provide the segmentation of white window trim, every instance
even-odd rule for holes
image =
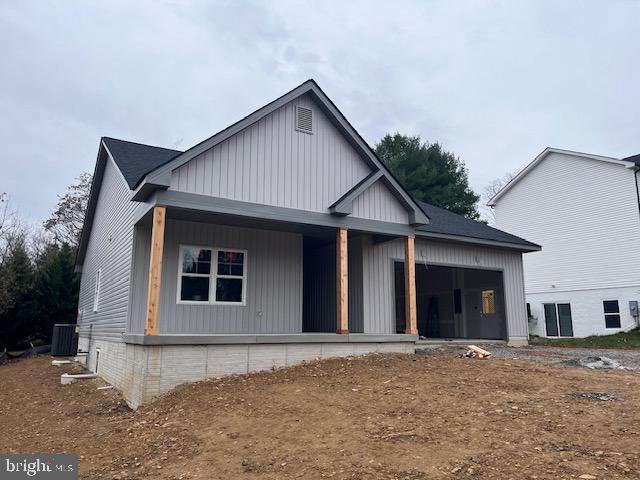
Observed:
[[[618,329],[622,329],[622,317],[619,299],[606,298],[602,300],[603,316],[604,323],[605,329],[611,330]],[[606,322],[606,315],[618,315],[619,319],[620,327],[607,327]],[[604,302],[613,302],[614,300],[617,304],[618,308],[617,312],[612,312],[608,313],[605,311]]]
[[[555,301],[542,301],[540,304],[542,308],[542,317],[544,322],[545,334],[546,338],[556,338],[560,339],[565,338],[575,338],[574,323],[574,311],[570,300],[557,300]],[[560,336],[560,327],[559,318],[558,305],[568,304],[570,309],[571,315],[571,320],[573,336]],[[545,304],[555,304],[556,320],[556,326],[558,330],[558,336],[551,336],[547,335],[546,326],[546,317],[544,309]]]
[[[179,253],[177,273],[176,300],[176,304],[193,305],[237,306],[246,306],[247,277],[248,251],[244,249],[195,245],[180,245],[179,247]],[[200,249],[211,250],[211,259],[210,274],[183,274],[182,267],[183,253],[185,249]],[[209,278],[209,301],[181,300],[181,288],[183,275],[185,276]],[[215,300],[215,290],[218,278],[227,278],[242,279],[242,302],[224,302]],[[218,251],[225,251],[244,254],[243,276],[231,275],[218,275]]]
[[[101,269],[98,269],[95,276],[94,283],[94,295],[93,312],[97,312],[99,309],[99,304],[100,290],[102,274],[101,273]]]

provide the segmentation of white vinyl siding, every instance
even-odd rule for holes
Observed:
[[[130,200],[130,191],[113,161],[108,157],[106,164],[97,202],[95,214],[82,271],[79,299],[79,310],[80,336],[91,334],[93,339],[120,341],[127,325],[129,292],[133,238],[133,218],[137,204]],[[94,312],[97,273],[100,269],[98,309]]]
[[[629,302],[640,299],[640,287],[600,289],[561,292],[552,292],[532,294],[527,294],[527,300],[530,304],[531,314],[529,325],[531,334],[546,336],[543,307],[543,303],[571,303],[573,328],[574,337],[583,337],[591,335],[608,335],[635,327],[636,321],[629,310]],[[606,328],[603,301],[613,299],[618,300],[621,324],[620,328]]]
[[[633,170],[621,165],[552,152],[499,199],[495,207],[497,227],[541,245],[543,251],[525,254],[524,261],[526,290],[528,294],[536,293],[633,286],[640,286],[640,216]]]
[[[98,269],[95,276],[94,285],[94,292],[93,311],[96,312],[98,311],[99,305],[100,285],[101,271],[102,270]]]

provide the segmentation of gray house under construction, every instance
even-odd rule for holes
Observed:
[[[412,199],[314,80],[310,80],[184,152],[102,137],[76,266],[82,273],[79,309],[80,349],[87,352],[87,366],[122,391],[129,404],[135,407],[179,384],[216,376],[268,369],[314,359],[377,352],[413,352],[418,335],[430,338],[502,339],[512,344],[525,344],[528,337],[521,254],[541,249],[536,244]]]

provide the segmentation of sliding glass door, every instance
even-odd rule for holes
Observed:
[[[571,308],[569,303],[553,304],[555,303],[544,303],[544,309],[546,330],[547,336],[564,336],[569,337],[573,336],[572,320],[571,313]]]

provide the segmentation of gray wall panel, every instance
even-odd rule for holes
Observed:
[[[357,217],[405,224],[409,222],[408,214],[405,208],[389,190],[381,180],[375,183],[354,200],[352,216]]]
[[[151,225],[141,224],[135,226],[132,281],[131,292],[131,302],[129,320],[129,331],[132,333],[144,333],[146,317],[146,313],[148,289],[148,276],[150,260],[151,232]]]
[[[505,302],[508,334],[510,338],[527,338],[528,332],[522,263],[522,253],[483,247],[476,247],[415,239],[415,259],[419,262],[475,268],[486,268],[504,271]],[[364,329],[365,333],[395,333],[394,284],[392,261],[397,260],[404,261],[404,247],[402,239],[374,245],[370,239],[365,240],[363,254],[363,285]]]
[[[276,333],[298,333],[302,331],[302,237],[298,234],[250,229],[174,220],[167,220],[166,224],[162,274],[159,325],[160,334]],[[247,281],[246,306],[195,305],[177,304],[179,249],[180,244],[208,247],[237,248],[247,250]],[[146,303],[148,270],[148,245],[151,237],[141,229],[137,236],[134,299],[132,307],[132,331],[139,333],[143,332]]]
[[[129,200],[129,190],[113,161],[108,157],[98,198],[94,221],[82,270],[79,303],[81,335],[88,335],[90,323],[92,338],[107,340],[120,340],[127,326],[129,291],[133,237],[133,218],[137,204]],[[99,309],[93,313],[95,277],[97,270],[101,269]]]

